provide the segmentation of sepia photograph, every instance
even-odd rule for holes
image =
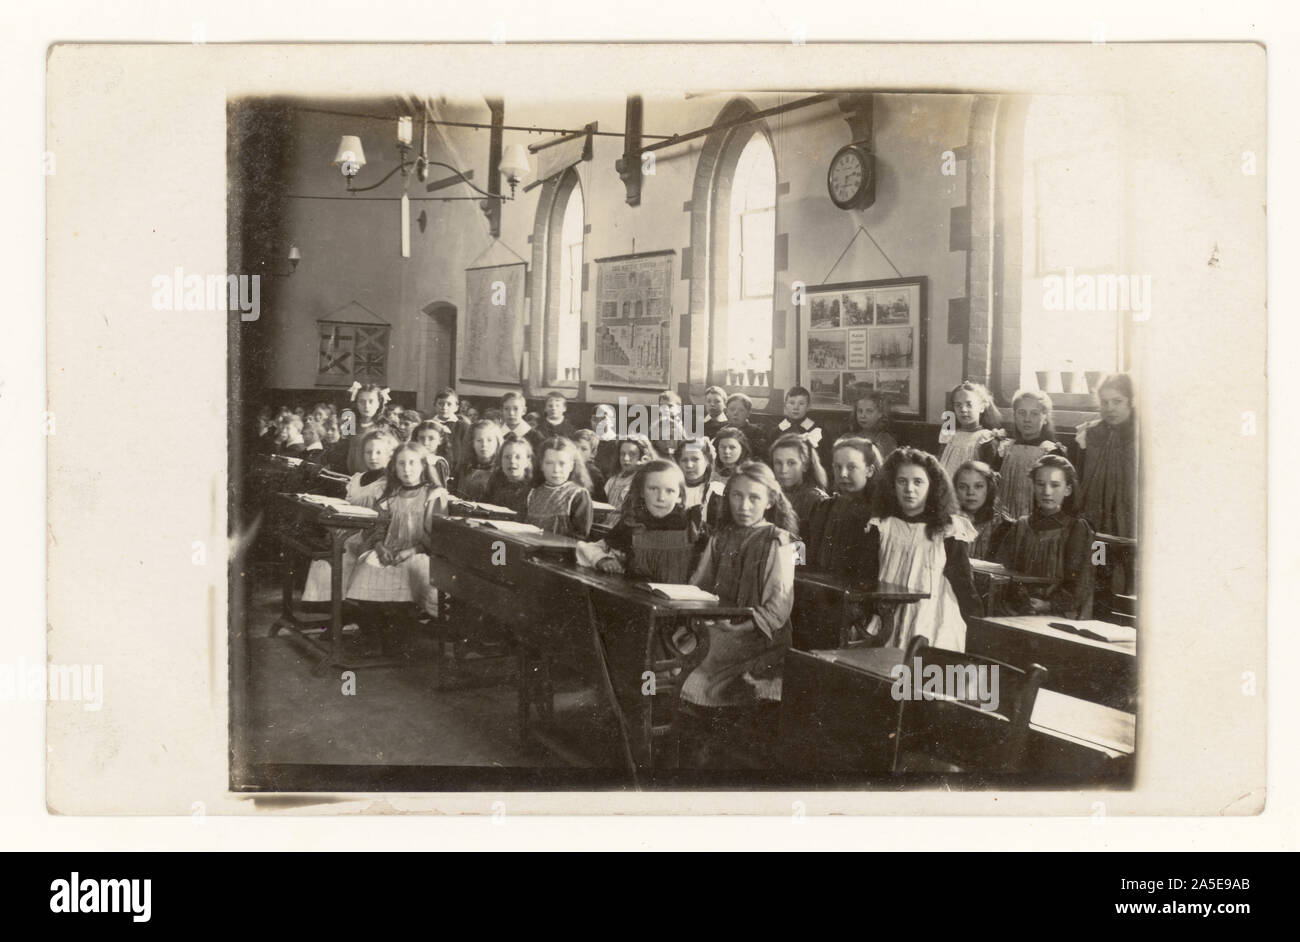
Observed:
[[[234,787],[276,787],[295,765],[435,768],[434,781],[484,786],[512,768],[529,784],[560,782],[555,770],[585,769],[598,782],[666,783],[721,770],[781,773],[933,774],[955,766],[973,783],[1016,772],[1035,782],[1129,783],[1136,727],[1140,375],[1132,321],[1121,310],[1062,332],[1027,270],[971,270],[982,296],[1017,285],[1016,334],[1002,314],[1002,360],[968,336],[918,372],[919,287],[887,286],[813,294],[806,347],[809,389],[793,383],[773,299],[787,278],[827,261],[809,250],[777,268],[775,167],[800,195],[779,225],[802,245],[809,230],[838,228],[847,212],[814,189],[824,166],[784,155],[790,135],[823,141],[828,154],[849,134],[900,172],[953,139],[979,140],[1003,174],[978,184],[1016,186],[1066,140],[1078,140],[1077,167],[1123,146],[1090,125],[1095,102],[1054,97],[826,92],[511,103],[411,94],[376,99],[244,98],[229,102],[230,242],[242,265],[268,274],[261,317],[240,331],[229,412],[239,460],[231,479],[248,545],[231,626],[247,639],[246,726],[236,731]],[[701,187],[712,194],[693,211],[709,239],[691,247],[692,268],[714,272],[708,296],[686,332],[643,325],[647,299],[673,296],[680,264],[655,233]],[[841,449],[804,451],[799,471],[775,476],[766,445],[793,423],[896,445],[858,453],[866,476],[817,487]],[[712,468],[684,460],[689,423],[634,423],[649,406],[688,417],[717,385],[726,398]],[[819,412],[864,379],[879,396],[873,427]],[[1039,369],[1070,361],[1097,377],[1088,389],[1046,392]],[[1028,242],[1060,206],[1040,200],[999,223]],[[921,382],[958,417],[954,436],[940,435],[940,414],[909,410]],[[903,196],[895,205],[904,231],[922,242],[947,209],[921,217]],[[341,698],[323,675],[364,672],[368,692]],[[674,373],[677,350],[708,349],[704,370]],[[933,289],[946,293],[947,242],[934,244]],[[595,345],[571,343],[601,311]],[[765,256],[725,237],[728,228],[765,247]],[[963,685],[935,702],[933,678]],[[614,429],[593,430],[602,408],[615,410]],[[636,174],[645,154],[656,155],[654,180]],[[893,119],[921,110],[923,132]],[[1085,330],[1087,347],[1053,344]],[[1037,358],[1009,355],[1013,335]]]
[[[1261,704],[1233,701],[1213,741],[1235,743],[1229,760],[1178,759],[1194,781],[1143,755],[1142,747],[1191,748],[1177,698],[1192,697],[1181,637],[1210,628],[1212,604],[1189,611],[1186,581],[1199,565],[1243,588],[1226,633],[1248,664],[1217,665],[1232,676],[1263,667],[1262,549],[1255,496],[1233,506],[1245,551],[1192,562],[1172,465],[1206,449],[1176,421],[1255,450],[1241,411],[1265,412],[1252,398],[1214,417],[1165,407],[1225,352],[1206,332],[1231,330],[1245,396],[1262,383],[1264,255],[1260,186],[1219,153],[1263,147],[1263,62],[1243,44],[1214,60],[1238,76],[1248,108],[1195,110],[1207,94],[1199,45],[1117,57],[1093,84],[1054,77],[1088,75],[1087,51],[965,49],[938,68],[915,49],[856,78],[843,54],[814,72],[775,68],[782,49],[582,48],[598,84],[542,67],[557,50],[507,43],[490,70],[473,47],[209,49],[227,84],[190,77],[210,94],[200,189],[224,229],[193,253],[132,244],[153,344],[194,355],[157,357],[153,382],[202,398],[186,459],[211,470],[150,473],[149,500],[187,501],[205,516],[159,508],[129,526],[108,499],[88,524],[73,513],[77,438],[51,439],[51,623],[68,624],[77,558],[101,558],[114,537],[171,555],[147,590],[98,580],[86,591],[141,593],[130,644],[196,624],[203,696],[169,692],[224,719],[225,749],[199,748],[233,803],[280,795],[424,795],[439,809],[501,793],[533,796],[525,807],[585,812],[605,798],[645,794],[655,812],[734,811],[792,788],[825,797],[825,814],[866,801],[895,813],[1011,813],[1039,806],[1089,814],[1076,796],[1099,791],[1125,809],[1180,811],[1254,813],[1263,739]],[[68,153],[51,185],[51,311],[84,310],[84,296],[67,276],[86,178],[79,159],[106,133],[71,120],[97,99],[87,74],[134,85],[109,48],[62,47],[49,60],[51,148]],[[122,769],[107,744],[91,760],[71,747],[101,720],[51,716],[51,807],[131,806],[129,789],[88,796],[81,762]],[[93,356],[102,317],[66,315],[50,329],[50,364]],[[1186,180],[1198,186],[1194,253],[1149,214]],[[1193,292],[1211,310],[1237,299],[1235,324],[1199,317],[1176,357],[1162,356]],[[1084,208],[1058,181],[1109,179],[1118,162],[1124,177]],[[50,406],[72,417],[93,392],[59,376]],[[680,88],[653,81],[662,55],[688,66]],[[1194,532],[1234,530],[1210,501]],[[1153,73],[1177,76],[1175,98],[1149,86]],[[164,698],[131,702],[162,723]],[[1210,212],[1231,183],[1240,209]],[[79,634],[52,631],[53,656]],[[748,53],[776,69],[759,83]],[[197,621],[171,613],[182,593]],[[146,483],[122,472],[137,500]]]
[[[829,297],[818,297],[811,300],[811,327],[815,329],[836,328],[841,326],[840,315],[840,309],[841,299]]]

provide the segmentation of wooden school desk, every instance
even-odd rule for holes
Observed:
[[[297,618],[293,610],[293,567],[286,562],[281,614],[271,627],[269,634],[273,638],[283,630],[291,630],[323,656],[312,672],[318,673],[328,667],[359,666],[364,659],[353,658],[345,660],[343,650],[343,606],[342,564],[345,542],[350,536],[371,526],[376,518],[360,518],[337,513],[327,506],[308,501],[295,494],[280,493],[278,497],[298,521],[322,527],[328,532],[331,573],[331,589],[330,616],[326,621],[304,622]],[[304,542],[287,529],[278,535],[281,543],[291,551],[302,553],[310,557],[319,554],[319,549]],[[304,630],[322,625],[327,627],[330,641],[327,647]]]
[[[1104,544],[1106,551],[1106,563],[1098,567],[1094,611],[1096,617],[1127,625],[1136,625],[1137,615],[1137,593],[1139,550],[1137,539],[1098,532],[1095,536],[1096,542]]]
[[[518,653],[519,675],[519,723],[522,736],[526,728],[534,684],[549,688],[549,678],[536,669],[528,647],[563,621],[550,600],[562,594],[565,586],[541,571],[524,566],[528,559],[544,552],[572,558],[577,539],[550,534],[512,533],[462,518],[437,516],[431,523],[430,583],[460,603],[478,610],[504,626],[522,644]]]
[[[1067,772],[1088,780],[1106,781],[1125,778],[1132,773],[1136,741],[1136,716],[1132,713],[1045,689],[1040,688],[1030,722],[1030,735],[1027,746],[1027,763],[1029,767]]]
[[[541,557],[530,559],[529,564],[568,584],[568,608],[585,612],[590,642],[599,669],[601,690],[617,724],[629,773],[635,782],[638,770],[662,767],[677,760],[671,745],[666,749],[655,745],[673,735],[681,684],[708,651],[708,633],[701,623],[708,619],[751,618],[751,608],[710,601],[669,600],[656,595],[639,581],[622,574],[613,574]],[[670,634],[679,625],[687,628],[696,646],[690,652],[677,651]],[[644,693],[650,674],[655,678],[654,695]],[[656,705],[661,712],[656,722]]]
[[[890,772],[899,704],[891,695],[891,668],[903,661],[901,648],[855,648],[813,652],[792,651],[787,654],[780,735],[787,765],[800,771]],[[1136,717],[1130,713],[1042,688],[1037,694],[1023,766],[1024,773],[1061,782],[1113,782],[1131,772],[1135,743]]]
[[[676,621],[749,616],[750,609],[713,603],[671,601],[654,595],[626,577],[578,567],[572,560],[576,540],[566,537],[507,532],[453,518],[434,518],[429,578],[435,586],[503,623],[519,643],[519,729],[524,739],[538,742],[577,766],[591,762],[593,758],[565,744],[556,733],[549,660],[569,649],[590,655],[598,669],[597,688],[616,721],[623,753],[622,761],[635,781],[638,768],[650,768],[662,760],[653,743],[671,731],[671,725],[654,724],[651,697],[640,694],[646,670],[677,679],[666,683],[665,695],[674,697],[680,681],[707,649],[707,633],[696,630],[697,649],[688,657],[657,658],[660,630]],[[617,624],[601,616],[597,609],[620,613]],[[533,725],[533,713],[543,722]]]
[[[841,614],[839,630],[839,647],[849,646],[849,629],[853,606],[870,604],[881,615],[882,629],[877,644],[887,645],[897,631],[897,608],[902,604],[929,598],[929,593],[913,590],[903,585],[885,582],[871,585],[850,577],[836,575],[826,571],[800,565],[795,571],[795,605],[799,606],[801,597],[806,602],[813,593],[826,593],[839,596],[841,603]]]
[[[1137,692],[1136,643],[1098,641],[1048,627],[1050,621],[1071,621],[1058,615],[990,616],[968,620],[966,650],[1021,667],[1035,662],[1049,669],[1043,688],[1122,710],[1129,708]]]

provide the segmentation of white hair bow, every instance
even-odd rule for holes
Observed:
[[[361,383],[358,381],[354,381],[349,388],[350,400],[354,401],[361,387]]]
[[[814,428],[802,434],[803,438],[810,443],[813,448],[819,448],[822,438],[822,430],[819,426]]]
[[[385,387],[381,389],[380,388],[379,393],[384,403],[387,404],[390,399],[390,388]]]

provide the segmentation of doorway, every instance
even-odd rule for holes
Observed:
[[[448,302],[438,301],[423,307],[423,341],[421,347],[419,410],[426,413],[432,410],[437,390],[446,387],[454,387],[456,383],[456,364],[457,308]]]

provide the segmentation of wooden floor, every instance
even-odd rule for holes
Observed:
[[[252,764],[273,763],[534,767],[551,764],[543,754],[522,748],[517,725],[513,659],[466,659],[453,677],[444,670],[442,686],[435,683],[432,641],[417,642],[415,659],[410,665],[357,670],[354,695],[345,695],[339,669],[315,676],[311,671],[319,656],[305,644],[287,634],[266,636],[279,611],[279,590],[269,586],[254,593],[248,616],[252,666],[249,699],[248,760]]]

